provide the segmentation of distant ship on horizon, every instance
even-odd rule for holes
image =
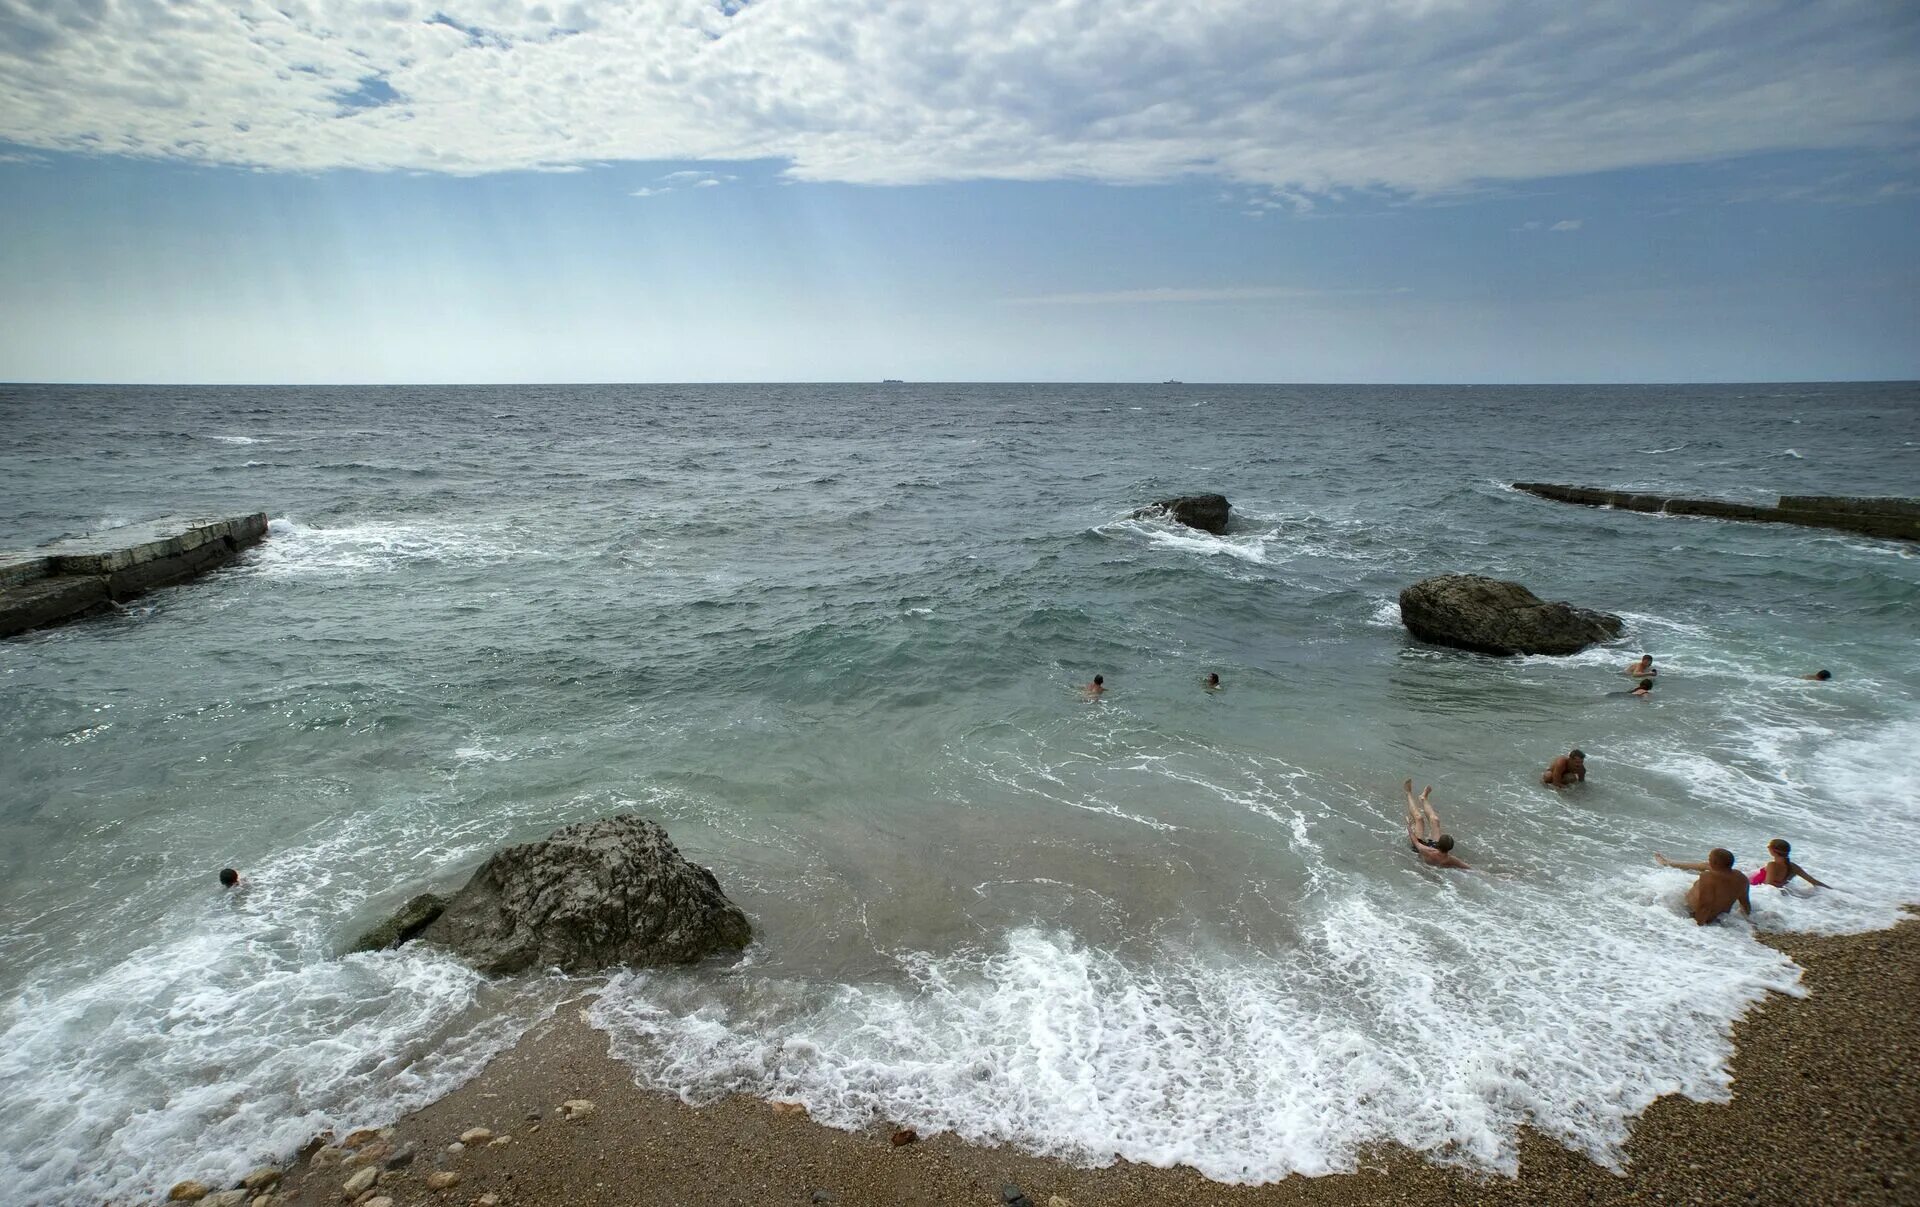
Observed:
[[[1185,384],[1179,379],[1166,379],[1162,384]]]
[[[890,378],[882,380],[882,384],[904,384],[903,379]]]

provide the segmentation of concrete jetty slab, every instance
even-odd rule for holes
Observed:
[[[1903,498],[1861,498],[1818,496],[1782,496],[1775,506],[1614,491],[1554,484],[1514,482],[1515,489],[1557,501],[1649,513],[1781,523],[1828,528],[1888,539],[1920,540],[1920,500]]]
[[[147,591],[196,577],[231,561],[239,551],[264,539],[268,528],[265,512],[235,517],[168,516],[85,536],[68,538],[24,552],[0,553],[0,638],[94,614]]]

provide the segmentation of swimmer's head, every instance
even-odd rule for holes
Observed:
[[[1209,686],[1219,686],[1220,682],[1220,678],[1217,672],[1210,672],[1207,681]]]
[[[1829,670],[1825,669],[1820,669],[1814,676],[1815,680],[1824,681],[1830,680],[1832,676]]]
[[[239,873],[234,868],[223,868],[218,874],[221,885],[226,888],[232,888],[236,886],[239,880]]]
[[[1583,762],[1585,757],[1583,750],[1576,748],[1570,751],[1568,757],[1570,761]]]
[[[1443,833],[1434,840],[1432,845],[1438,850],[1443,853],[1447,853],[1451,851],[1454,845],[1454,839],[1449,835]]]
[[[1093,679],[1092,682],[1094,686],[1103,686],[1104,682],[1103,674],[1096,674]]]
[[[1734,854],[1723,848],[1713,848],[1708,855],[1708,862],[1711,868],[1723,871],[1732,869],[1735,862]]]
[[[1650,691],[1654,686],[1654,681],[1650,678],[1640,680],[1638,687],[1641,689]]]
[[[1640,656],[1638,665],[1643,669],[1651,666],[1653,662],[1653,657],[1649,654],[1644,654]]]
[[[1768,849],[1771,854],[1781,858],[1787,858],[1790,854],[1790,844],[1786,839],[1776,838],[1769,842]]]

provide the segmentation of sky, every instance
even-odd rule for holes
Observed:
[[[1920,5],[1908,0],[1595,0],[1579,5],[1443,0],[0,0],[0,381],[381,382],[908,380],[1404,382],[1729,381],[1920,378]]]

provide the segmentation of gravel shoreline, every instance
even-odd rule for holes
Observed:
[[[851,1134],[815,1124],[800,1112],[737,1096],[701,1109],[634,1086],[626,1067],[607,1055],[607,1037],[584,1024],[583,1002],[568,1003],[465,1086],[380,1132],[356,1135],[357,1148],[315,1146],[273,1187],[270,1207],[360,1203],[362,1207],[588,1205],[900,1204],[987,1207],[1023,1194],[1036,1207],[1127,1207],[1146,1204],[1241,1205],[1640,1203],[1920,1204],[1920,917],[1889,930],[1850,936],[1763,936],[1802,965],[1807,998],[1772,995],[1735,1024],[1734,1095],[1728,1104],[1706,1104],[1670,1096],[1655,1102],[1634,1126],[1623,1177],[1536,1135],[1523,1134],[1518,1178],[1479,1178],[1392,1148],[1369,1155],[1360,1172],[1242,1187],[1211,1183],[1193,1171],[1121,1163],[1097,1170],[942,1136],[896,1146],[886,1128]],[[346,1194],[348,1180],[375,1185]]]

